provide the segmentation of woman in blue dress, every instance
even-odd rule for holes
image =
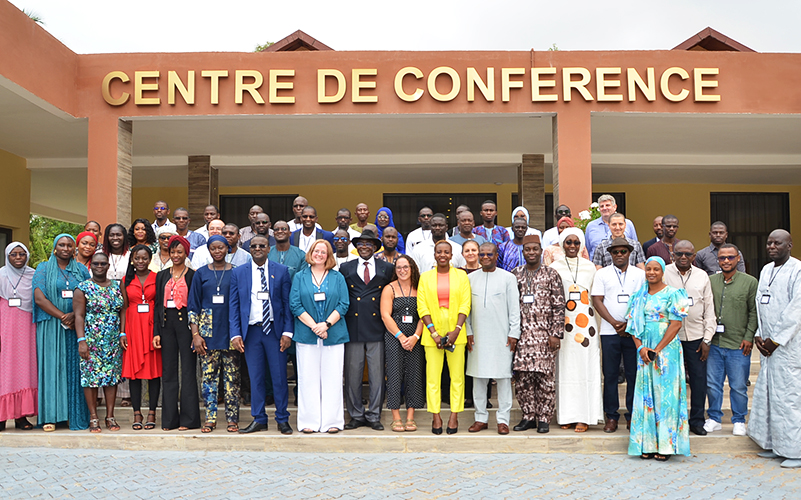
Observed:
[[[662,280],[666,263],[659,257],[651,257],[645,263],[646,282],[631,299],[627,316],[628,323],[626,331],[633,336],[639,357],[633,405],[628,455],[640,455],[644,459],[655,458],[660,461],[667,461],[671,455],[690,455],[690,449],[684,362],[681,345],[677,335],[683,318],[687,316],[689,304],[685,290],[669,287]]]
[[[200,358],[202,375],[202,394],[206,408],[206,420],[200,432],[209,433],[216,429],[218,392],[221,367],[224,380],[225,408],[228,432],[238,432],[240,400],[240,353],[231,347],[229,335],[229,306],[231,271],[233,266],[224,260],[231,246],[225,238],[219,235],[212,235],[206,243],[213,262],[197,270],[193,279],[188,302],[188,314],[192,336],[193,349]]]

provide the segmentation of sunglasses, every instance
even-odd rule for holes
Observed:
[[[159,238],[159,240],[167,240],[172,236],[168,235],[160,235]]]
[[[433,214],[422,214],[418,216],[421,218],[429,218],[433,217]]]
[[[255,225],[268,225],[271,223],[268,221],[257,221],[256,220]]]
[[[251,244],[250,247],[252,249],[264,249],[268,248],[268,245],[264,244]]]
[[[580,246],[581,244],[582,243],[578,240],[566,240],[564,243],[565,246]]]
[[[494,256],[494,253],[478,253],[479,257],[490,257]]]
[[[609,252],[613,255],[621,255],[629,253],[629,250],[627,249],[624,249],[620,250],[612,250]]]
[[[154,207],[154,211],[165,211],[169,209],[165,207]]]
[[[690,257],[694,254],[691,252],[674,252],[674,256],[679,257]]]
[[[736,260],[739,256],[718,256],[718,260],[721,261],[732,261]]]
[[[310,215],[302,215],[301,218],[304,219],[312,219],[316,218],[316,216]]]
[[[307,205],[301,204],[296,204],[292,206],[294,207],[292,208],[302,208],[306,206]]]
[[[333,241],[341,241],[345,242],[349,240],[349,238],[347,237],[335,237],[334,236]]]
[[[555,214],[560,215],[569,215],[571,212],[567,210],[559,210],[555,212],[557,213]]]
[[[173,219],[176,220],[189,220],[189,217],[178,217],[174,216]]]
[[[356,247],[363,247],[367,246],[374,247],[373,243],[372,242],[360,241],[356,243]]]

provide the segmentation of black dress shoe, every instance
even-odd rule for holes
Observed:
[[[537,425],[537,433],[548,433],[549,431],[549,423],[547,422],[538,422]]]
[[[254,420],[244,429],[240,429],[239,432],[244,434],[267,430],[269,426],[265,423],[260,423]]]
[[[707,431],[702,427],[704,426],[690,426],[690,431],[695,434],[698,435],[703,436],[707,435]]]
[[[447,427],[446,430],[447,434],[452,435],[452,434],[456,434],[458,430],[458,427],[450,428],[452,427]]]
[[[370,422],[366,423],[371,427],[371,429],[378,431],[384,431],[384,427],[379,420],[375,422]]]
[[[432,433],[436,435],[441,435],[443,431],[443,430],[441,426],[439,427],[432,427]]]
[[[355,429],[359,427],[366,426],[368,425],[366,421],[354,419],[351,419],[348,423],[344,425],[344,429],[347,430],[351,430]]]
[[[537,426],[537,422],[533,420],[522,419],[519,424],[513,427],[513,431],[525,431],[529,429],[535,428]]]
[[[293,433],[293,429],[292,428],[288,422],[280,422],[277,424],[280,432],[285,435],[289,435]]]

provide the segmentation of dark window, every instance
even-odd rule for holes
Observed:
[[[220,195],[220,207],[222,218],[225,222],[232,222],[236,224],[241,228],[250,225],[248,218],[248,213],[250,208],[255,205],[261,206],[269,217],[273,224],[279,220],[283,220],[288,221],[293,219],[294,215],[292,211],[292,203],[298,194],[292,194],[288,195]]]
[[[790,230],[789,193],[710,193],[710,222],[721,221],[727,224],[728,232],[728,241],[738,246],[745,259],[747,273],[757,276],[762,268],[768,261],[766,244],[769,233],[776,229]]]
[[[551,193],[545,193],[545,227],[541,229],[543,232],[548,229],[552,228],[555,224],[553,219],[554,215],[553,194]],[[512,205],[513,209],[519,206],[519,194],[515,192],[516,193],[512,193]]]
[[[626,194],[623,192],[592,192],[592,198],[593,202],[597,202],[598,199],[601,195],[606,194],[612,195],[615,199],[617,207],[617,212],[626,215]],[[578,217],[578,212],[582,211],[587,209],[589,207],[582,207],[578,209],[571,207],[571,210],[574,217]]]
[[[405,236],[410,232],[418,227],[417,219],[419,210],[425,206],[430,206],[434,213],[442,212],[448,219],[449,228],[456,227],[456,208],[463,204],[469,206],[473,214],[477,225],[481,223],[480,212],[481,204],[488,199],[497,203],[497,193],[439,194],[434,193],[418,194],[394,193],[385,193],[383,198],[385,206],[391,209],[393,213],[393,218],[396,228]]]

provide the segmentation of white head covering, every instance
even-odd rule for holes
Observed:
[[[35,271],[31,267],[27,266],[30,258],[30,253],[25,245],[20,242],[12,242],[5,248],[6,265],[0,268],[0,297],[7,299],[16,297],[21,299],[21,304],[20,309],[30,314],[33,310],[33,293],[32,282]],[[27,256],[24,264],[19,270],[9,263],[9,254],[17,247],[23,248]]]
[[[513,224],[516,217],[516,214],[521,211],[525,214],[525,218],[527,225],[528,225],[530,218],[528,210],[525,207],[521,206],[517,206],[512,212],[511,216],[512,224]]]
[[[581,253],[585,247],[585,238],[584,234],[580,229],[573,227],[568,227],[562,231],[559,235],[559,245],[563,251],[565,250],[564,246],[564,242],[569,235],[573,235],[578,237],[581,243],[577,257],[581,257]]]

